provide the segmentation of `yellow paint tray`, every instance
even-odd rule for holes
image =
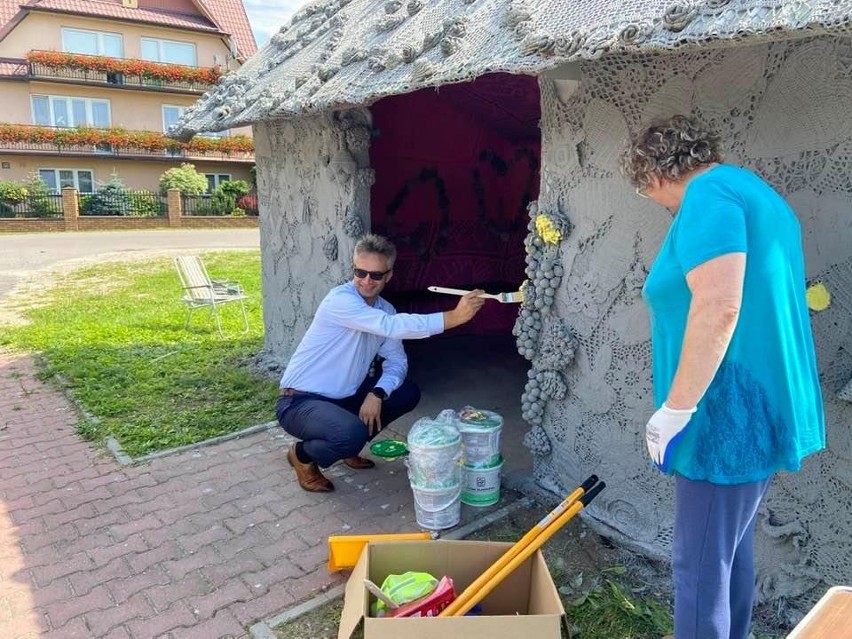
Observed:
[[[429,532],[414,533],[374,534],[364,535],[341,535],[328,537],[329,556],[328,561],[328,571],[333,572],[354,567],[358,560],[365,545],[370,542],[430,540],[432,536]]]

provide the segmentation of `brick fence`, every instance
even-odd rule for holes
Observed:
[[[0,233],[7,232],[14,233],[115,230],[145,230],[159,228],[185,228],[189,229],[210,228],[258,228],[258,218],[254,216],[239,217],[225,216],[187,216],[183,215],[181,193],[176,189],[170,189],[167,194],[167,214],[163,216],[140,217],[124,216],[80,216],[78,192],[75,188],[62,188],[62,218],[0,218]]]

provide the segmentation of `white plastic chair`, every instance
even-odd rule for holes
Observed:
[[[238,282],[222,280],[212,280],[209,276],[201,258],[197,256],[176,256],[173,261],[178,272],[184,292],[183,302],[187,304],[187,316],[184,328],[189,328],[193,311],[199,308],[209,308],[211,314],[215,319],[219,335],[223,336],[219,311],[220,306],[233,302],[239,302],[244,322],[244,333],[249,331],[249,324],[244,302],[247,296]]]

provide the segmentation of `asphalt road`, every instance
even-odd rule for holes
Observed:
[[[47,233],[0,235],[0,301],[16,286],[19,281],[40,271],[52,269],[64,262],[87,259],[109,254],[210,249],[249,248],[259,247],[259,229],[213,229],[209,230],[173,230]]]

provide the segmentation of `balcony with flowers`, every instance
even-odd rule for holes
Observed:
[[[26,56],[30,76],[34,79],[82,84],[197,94],[203,93],[217,83],[223,73],[220,67],[195,67],[185,65],[52,51],[32,50]]]
[[[248,136],[208,137],[198,135],[188,142],[181,142],[154,131],[136,131],[119,128],[92,128],[88,127],[68,128],[0,123],[0,153],[19,153],[49,155],[90,156],[152,160],[201,159],[243,163],[254,163],[254,143]]]

